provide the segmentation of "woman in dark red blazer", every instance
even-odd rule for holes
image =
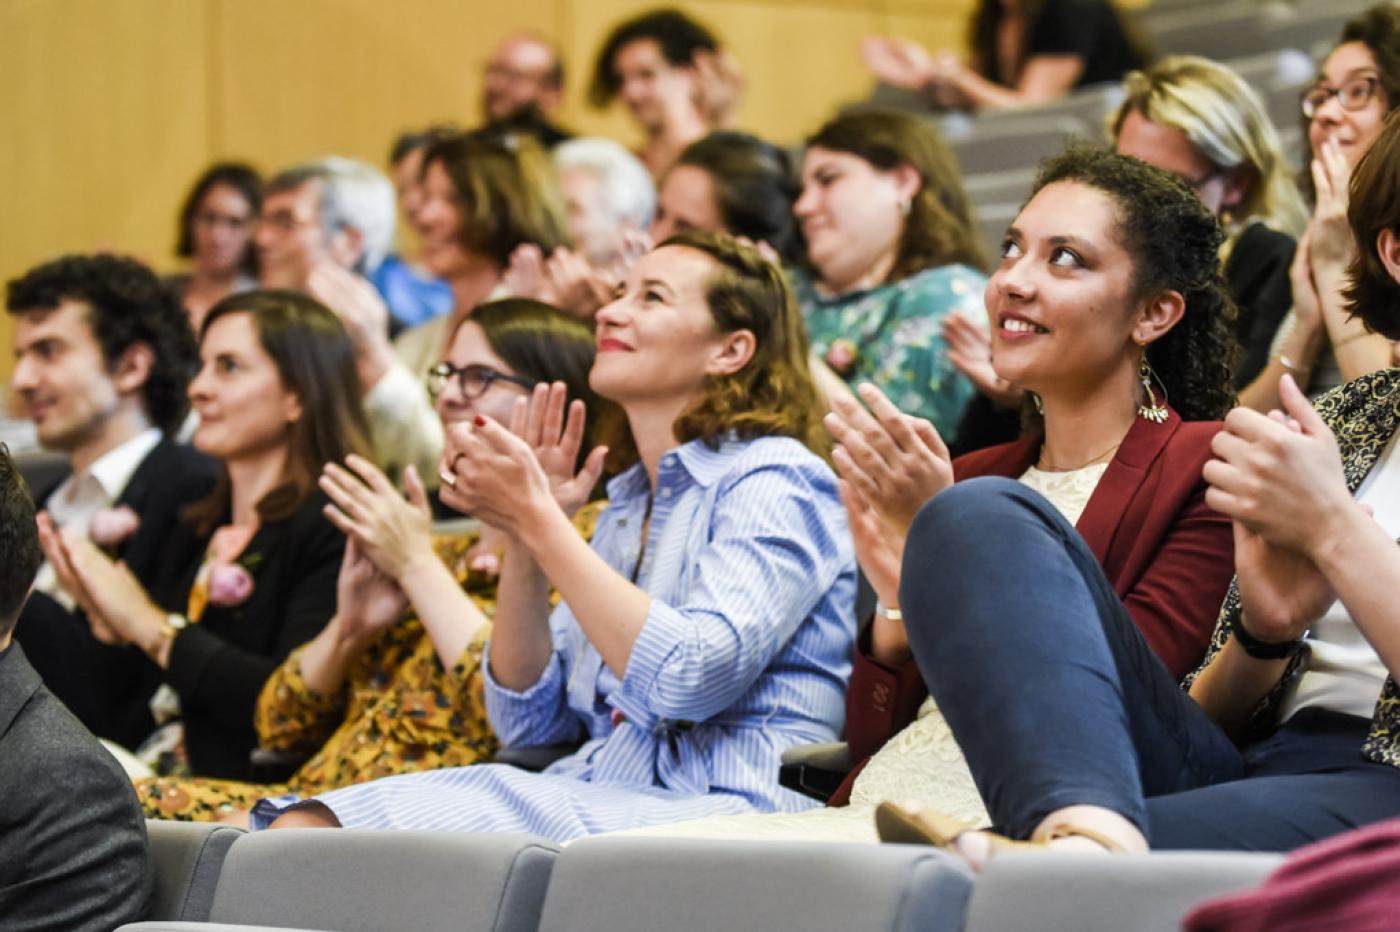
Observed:
[[[1185,185],[1139,162],[1107,154],[1072,150],[1045,165],[1032,198],[1008,233],[1000,265],[986,288],[995,366],[1000,376],[1034,393],[1039,413],[1025,438],[948,461],[946,449],[930,425],[899,413],[873,386],[860,387],[870,413],[846,398],[827,421],[839,443],[835,452],[861,565],[880,599],[875,616],[862,630],[846,706],[848,739],[857,767],[831,801],[843,805],[857,772],[884,743],[912,721],[927,691],[908,649],[897,604],[904,536],[919,506],[954,481],[981,476],[1007,476],[1041,490],[1078,471],[1092,487],[1075,524],[1149,644],[1175,677],[1186,675],[1203,656],[1232,573],[1231,523],[1207,507],[1202,473],[1220,417],[1231,403],[1230,370],[1234,308],[1225,292],[1213,250],[1221,234],[1212,217]],[[1035,567],[1026,567],[1026,585],[1035,586]]]

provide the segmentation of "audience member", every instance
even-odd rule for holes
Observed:
[[[792,211],[799,187],[785,151],[749,134],[733,131],[716,131],[688,145],[662,177],[659,186],[656,218],[651,230],[652,239],[658,243],[676,234],[693,231],[725,232],[758,243],[766,243],[787,267],[796,267],[803,258],[803,243]]]
[[[838,117],[809,138],[802,171],[802,193],[794,208],[806,240],[810,275],[798,273],[795,282],[815,354],[849,386],[867,380],[881,387],[901,410],[930,420],[940,432],[951,436],[974,387],[948,360],[941,324],[956,309],[980,319],[985,278],[970,207],[953,157],[935,131],[914,115],[892,112],[867,112]]]
[[[1257,377],[1267,364],[1271,342],[1292,302],[1288,271],[1295,251],[1295,238],[1307,225],[1307,212],[1290,172],[1277,135],[1256,93],[1232,70],[1202,58],[1173,55],[1145,71],[1131,73],[1125,82],[1126,98],[1109,122],[1116,150],[1180,176],[1219,219],[1228,234],[1221,248],[1225,279],[1238,309],[1237,334],[1242,350],[1234,366],[1234,384],[1241,389]]]
[[[84,607],[96,637],[138,648],[174,692],[189,771],[201,775],[247,779],[254,745],[253,708],[264,682],[291,650],[318,634],[334,613],[336,576],[345,541],[320,511],[326,502],[313,486],[324,464],[367,449],[365,421],[354,376],[351,343],[332,312],[299,293],[258,291],[227,298],[207,314],[199,343],[203,366],[188,390],[200,420],[194,445],[223,464],[225,477],[211,494],[188,508],[163,542],[157,573],[144,584],[90,541],[40,516],[40,539],[63,587]]]
[[[656,197],[651,177],[639,160],[618,143],[598,137],[575,138],[558,146],[553,153],[568,219],[569,232],[577,250],[559,245],[548,256],[540,246],[529,242],[515,249],[505,277],[505,286],[513,296],[534,298],[589,320],[600,306],[611,301],[618,285],[633,261],[651,245],[645,233],[652,220]]]
[[[874,615],[858,639],[855,667],[847,697],[847,737],[856,768],[831,801],[843,810],[714,820],[654,832],[874,840],[872,812],[883,799],[915,800],[980,824],[986,811],[947,724],[931,702],[912,657],[900,615],[900,561],[910,523],[921,504],[954,483],[980,476],[1003,476],[1042,496],[1075,530],[1152,651],[1174,678],[1188,674],[1203,657],[1231,574],[1230,522],[1208,508],[1202,470],[1232,395],[1229,368],[1234,310],[1217,270],[1218,226],[1188,188],[1153,169],[1108,153],[1072,150],[1046,163],[1033,196],[1010,228],[1002,262],[986,286],[998,371],[1035,393],[1042,411],[1026,439],[951,460],[929,423],[903,415],[872,385],[860,388],[871,412],[844,400],[826,420],[839,442],[834,455],[862,569],[880,599]],[[962,563],[961,571],[976,578],[978,568]],[[1053,598],[1036,585],[1034,598]]]
[[[114,759],[44,686],[11,633],[42,557],[36,534],[34,505],[7,450],[0,445],[0,780],[6,794],[0,839],[0,915],[7,930],[63,929],[102,932],[144,918],[152,888],[145,827],[128,781]]]
[[[538,35],[523,33],[509,36],[498,43],[487,62],[483,76],[481,109],[486,125],[491,129],[521,131],[535,136],[543,147],[550,149],[571,138],[571,134],[551,122],[563,101],[564,87],[564,70],[558,49]]]
[[[176,256],[190,260],[189,272],[169,277],[166,281],[189,315],[192,329],[197,331],[207,310],[225,296],[254,288],[258,281],[257,255],[252,240],[262,201],[261,178],[251,166],[236,162],[221,162],[210,166],[198,179],[187,196],[179,215]]]
[[[264,785],[200,778],[161,778],[137,784],[144,809],[150,818],[241,821],[258,798],[292,793],[310,795],[388,775],[488,761],[496,748],[482,701],[480,653],[490,625],[482,611],[494,605],[499,556],[467,544],[478,536],[432,539],[425,492],[414,475],[407,502],[375,467],[352,456],[349,471],[328,464],[322,483],[337,507],[328,514],[350,536],[338,582],[336,614],[318,636],[291,653],[263,686],[254,714],[261,747],[288,754],[303,752],[307,762],[284,784]],[[483,305],[459,325],[444,361],[430,371],[430,384],[443,425],[468,421],[478,413],[508,423],[517,398],[527,398],[536,386],[558,379],[567,384],[569,397],[594,400],[586,380],[594,357],[593,333],[583,322],[536,302],[511,299]],[[580,510],[590,522],[597,508]]]
[[[997,484],[969,485],[940,494],[920,512],[911,532],[900,590],[917,663],[965,752],[998,831],[1017,839],[1033,838],[1054,848],[1286,850],[1400,813],[1395,671],[1400,667],[1400,625],[1393,595],[1400,583],[1400,464],[1396,402],[1400,371],[1367,374],[1321,397],[1315,411],[1288,375],[1279,388],[1285,409],[1265,415],[1243,407],[1230,412],[1205,470],[1208,504],[1234,521],[1236,582],[1228,594],[1207,660],[1184,694],[1154,657],[1089,553],[1052,508],[1035,496]],[[1362,324],[1390,339],[1400,335],[1400,122],[1394,116],[1356,168],[1347,221],[1358,247],[1345,300]],[[967,833],[937,817],[882,808],[881,836],[899,841],[921,836],[952,844],[974,862],[1005,845],[990,835]],[[1022,569],[1030,565],[1041,584],[1030,598]]]
[[[585,739],[581,749],[537,775],[499,764],[434,771],[328,793],[280,817],[277,824],[538,832],[557,840],[710,813],[799,809],[808,801],[777,786],[779,757],[786,746],[835,737],[851,642],[854,566],[831,472],[811,450],[823,448],[819,395],[808,374],[800,317],[779,269],[728,238],[693,235],[674,238],[638,260],[619,298],[597,314],[599,352],[590,377],[593,388],[626,411],[611,444],[612,455],[631,466],[608,484],[608,503],[590,548],[566,517],[586,499],[608,450],[596,447],[575,475],[583,405],[576,401],[564,420],[561,386],[552,387],[547,405],[517,403],[514,420],[524,439],[483,417],[452,427],[448,462],[455,500],[509,535],[493,632],[483,665],[488,715],[503,744],[530,746]],[[546,581],[558,589],[563,603],[550,613]],[[273,816],[260,803],[254,819]]]
[[[744,83],[736,62],[707,28],[676,9],[652,10],[619,24],[605,41],[595,63],[589,98],[596,107],[604,108],[620,97],[645,137],[638,154],[654,177],[659,178],[685,146],[716,128],[727,127]]]
[[[450,311],[452,304],[451,289],[400,252],[391,252],[379,265],[371,280],[387,306],[394,320],[406,326],[414,326]],[[406,132],[397,137],[391,149],[389,163],[400,211],[408,229],[416,230],[415,213],[422,200],[421,187],[422,155],[435,140],[454,134],[457,130],[446,126],[430,126],[426,130]]]
[[[862,54],[868,69],[880,80],[892,86],[923,92],[935,106],[976,110],[999,110],[1052,101],[1079,87],[1121,80],[1128,71],[1143,68],[1153,57],[1142,40],[1115,9],[1111,0],[981,0],[969,23],[970,60],[965,62],[955,51],[943,50],[935,56],[910,39],[870,37],[863,43]]]
[[[185,314],[149,268],[117,256],[74,256],[40,265],[8,284],[7,308],[14,320],[15,365],[12,386],[45,447],[65,454],[72,472],[54,487],[38,490],[37,500],[54,525],[76,535],[88,536],[127,566],[136,579],[151,585],[172,557],[165,548],[176,529],[182,509],[210,492],[218,471],[210,459],[172,440],[187,408],[185,389],[196,367],[196,345]],[[51,565],[43,565],[35,589],[16,626],[16,637],[48,687],[95,735],[130,747],[155,728],[147,703],[159,680],[140,650],[117,642],[62,591]]]
[[[1294,310],[1278,333],[1267,369],[1241,395],[1241,403],[1262,413],[1282,403],[1277,390],[1280,377],[1287,372],[1312,395],[1392,364],[1394,351],[1389,342],[1369,332],[1358,319],[1347,317],[1342,291],[1346,286],[1345,268],[1357,249],[1347,229],[1348,179],[1354,167],[1380,133],[1387,115],[1400,105],[1400,7],[1384,3],[1350,20],[1344,28],[1340,43],[1326,57],[1315,84],[1303,94],[1302,107],[1311,153],[1308,177],[1315,200],[1313,216],[1299,243],[1291,273]]]

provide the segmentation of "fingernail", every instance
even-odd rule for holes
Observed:
[[[473,421],[474,425],[478,427],[485,426],[486,420],[484,416],[478,414],[474,416]]]

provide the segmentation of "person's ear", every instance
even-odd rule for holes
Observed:
[[[298,423],[303,417],[303,407],[299,395],[295,392],[289,390],[284,392],[283,406],[284,410],[284,420],[289,425]]]
[[[344,226],[331,235],[328,245],[328,253],[337,264],[347,269],[355,269],[364,253],[365,245],[363,232],[355,226]]]
[[[912,164],[905,162],[898,165],[888,173],[893,184],[896,195],[904,213],[908,213],[908,208],[921,189],[923,182],[920,172]]]
[[[1180,322],[1185,312],[1185,299],[1179,292],[1172,290],[1165,290],[1149,297],[1142,302],[1131,336],[1134,343],[1144,346],[1158,340]]]
[[[721,334],[718,343],[710,356],[705,369],[706,375],[717,376],[730,375],[743,369],[753,357],[756,350],[756,338],[752,331],[747,329],[741,329],[729,333]]]
[[[1376,246],[1379,257],[1393,281],[1400,283],[1400,238],[1393,229],[1384,229],[1378,236]]]
[[[151,376],[155,363],[155,352],[148,343],[138,342],[129,346],[118,359],[112,373],[115,386],[120,393],[137,393],[141,391]]]

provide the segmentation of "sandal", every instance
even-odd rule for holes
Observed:
[[[894,803],[884,802],[877,807],[875,817],[878,834],[882,842],[928,845],[956,852],[955,844],[958,837],[967,832],[981,831],[988,840],[988,858],[1010,851],[1045,851],[1051,841],[1068,837],[1083,837],[1098,844],[1111,854],[1125,851],[1120,843],[1095,830],[1071,824],[1063,824],[1054,828],[1047,839],[1040,841],[1015,840],[989,831],[978,829],[955,818],[931,809],[911,810]]]

